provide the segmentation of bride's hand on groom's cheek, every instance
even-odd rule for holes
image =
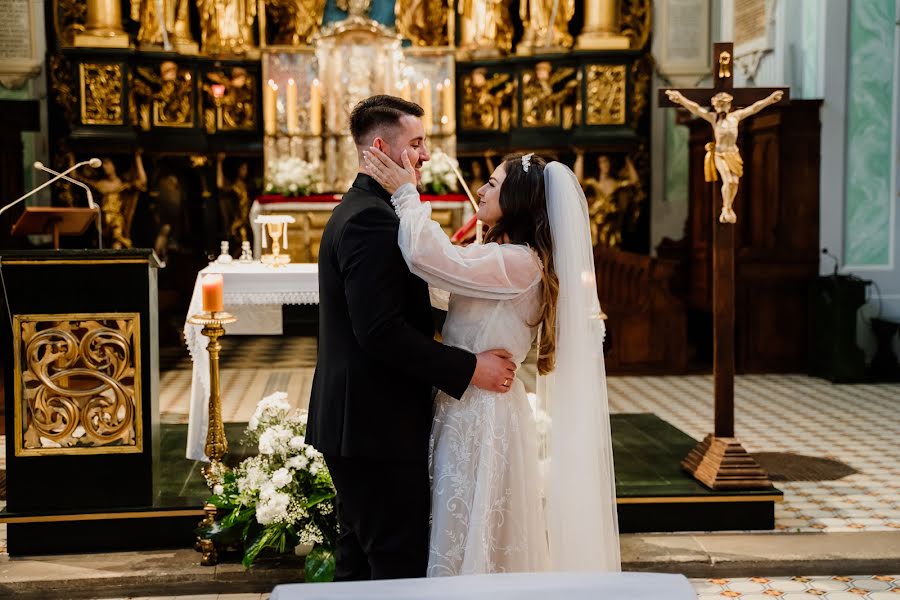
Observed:
[[[391,194],[395,193],[398,188],[407,182],[416,185],[416,173],[406,149],[401,153],[402,167],[398,165],[389,157],[380,150],[371,146],[367,151],[363,152],[366,170],[369,174]]]

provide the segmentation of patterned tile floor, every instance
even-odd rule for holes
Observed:
[[[820,576],[780,578],[753,577],[755,578],[691,580],[699,600],[723,600],[727,598],[738,598],[742,600],[807,600],[818,598],[825,600],[897,600],[900,596],[900,575],[892,576]]]
[[[776,506],[776,529],[791,532],[886,530],[900,529],[900,384],[834,385],[826,381],[801,375],[747,375],[736,377],[736,433],[749,452],[775,452],[836,459],[857,472],[834,481],[779,481],[776,485],[785,492],[785,501]],[[276,390],[289,391],[293,405],[306,407],[315,360],[315,339],[290,337],[241,337],[223,338],[223,410],[227,421],[246,421],[261,395]],[[652,412],[698,440],[712,428],[712,375],[646,377],[620,376],[608,378],[611,412]],[[177,348],[166,356],[164,362],[169,368],[161,374],[161,411],[166,422],[186,422],[190,385],[190,362]],[[527,388],[533,389],[535,368],[526,362],[519,372]]]

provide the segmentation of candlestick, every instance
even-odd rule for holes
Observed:
[[[299,132],[298,113],[298,95],[296,82],[293,78],[289,78],[287,83],[286,96],[286,111],[287,129],[289,135],[294,135]]]
[[[214,313],[223,311],[223,276],[220,274],[206,274],[202,280],[202,306],[204,311]]]
[[[314,79],[310,91],[310,133],[315,136],[321,135],[322,131],[322,113],[321,90],[321,85],[318,79]]]
[[[431,134],[433,125],[432,94],[431,84],[427,78],[422,81],[421,99],[422,107],[424,111],[423,119],[426,135]]]
[[[264,114],[264,127],[266,135],[275,135],[276,131],[277,103],[277,94],[278,86],[271,78],[263,88],[264,98],[263,112]]]
[[[443,128],[444,133],[452,134],[455,128],[455,102],[453,86],[449,78],[444,80],[441,100],[443,114],[442,119]],[[447,117],[446,124],[443,120],[443,116]]]

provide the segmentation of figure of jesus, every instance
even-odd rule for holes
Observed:
[[[695,115],[709,122],[713,126],[715,141],[706,145],[707,152],[704,163],[705,181],[716,181],[716,170],[722,178],[723,207],[719,219],[721,223],[736,223],[737,217],[732,207],[738,188],[740,178],[743,174],[743,163],[737,144],[739,122],[744,119],[781,100],[783,92],[779,90],[745,108],[731,111],[733,97],[725,92],[721,92],[710,98],[714,113],[687,98],[676,90],[667,90],[666,94],[669,100],[682,106]]]

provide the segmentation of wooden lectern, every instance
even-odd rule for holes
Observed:
[[[59,241],[61,235],[76,236],[84,234],[93,219],[99,215],[99,209],[85,208],[55,207],[27,207],[13,227],[10,235],[17,236],[40,234],[53,234],[53,249],[60,249]]]

